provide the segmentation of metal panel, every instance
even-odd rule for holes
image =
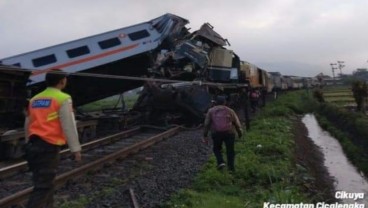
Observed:
[[[216,48],[210,51],[210,59],[209,66],[223,67],[230,68],[232,67],[232,60],[233,52],[230,50],[225,49],[221,48]]]

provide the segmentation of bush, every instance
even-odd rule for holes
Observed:
[[[367,98],[368,94],[368,87],[365,81],[358,80],[354,80],[356,81],[353,81],[352,86],[353,95],[357,105],[357,111],[360,111],[365,112],[366,105],[365,100]]]
[[[318,102],[323,103],[325,102],[323,95],[323,92],[319,89],[317,89],[313,91],[313,96]]]
[[[323,106],[321,111],[317,118],[321,127],[330,133],[334,137],[339,141],[345,153],[349,159],[355,166],[366,174],[368,174],[368,155],[366,151],[368,147],[366,137],[361,137],[357,135],[363,134],[367,135],[367,127],[368,122],[366,118],[361,118],[361,114],[353,113],[348,114],[346,111],[337,110],[333,107],[329,106]]]

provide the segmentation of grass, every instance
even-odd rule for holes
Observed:
[[[354,144],[354,143],[351,138],[351,135],[346,132],[341,130],[341,129],[336,127],[334,123],[330,122],[326,117],[322,115],[317,115],[317,119],[322,128],[327,131],[334,137],[338,140],[342,147],[349,160],[361,171],[366,175],[368,174],[368,156],[366,152],[367,144],[365,145],[359,144],[361,145]]]
[[[342,108],[342,106],[346,107],[347,105],[356,106],[355,102],[350,89],[344,89],[340,87],[336,88],[331,87],[327,90],[324,89],[324,97],[327,102],[316,105],[313,108],[320,126],[327,131],[335,138],[339,141],[345,153],[350,161],[360,170],[366,175],[368,174],[368,155],[367,151],[368,147],[368,140],[366,139],[368,134],[368,117],[364,114]],[[335,95],[341,93],[344,91],[349,91],[349,96],[337,98],[329,95]]]
[[[329,97],[352,97],[353,95],[353,93],[345,92],[339,92],[337,93],[324,93],[324,95],[322,96]]]
[[[351,86],[349,85],[343,85],[339,86],[333,85],[335,86],[325,86],[323,89],[323,91],[335,91],[333,92],[338,91],[347,91],[351,90]]]
[[[345,110],[340,108],[335,105],[329,103],[325,103],[320,105],[316,110],[317,114],[317,118],[322,128],[327,131],[331,133],[340,143],[345,153],[351,162],[360,170],[365,174],[368,174],[368,155],[367,151],[368,145],[368,140],[365,138],[368,134],[368,119],[366,115],[357,112],[353,112]]]
[[[353,102],[355,101],[353,97],[346,97],[348,96],[342,97],[329,97],[325,96],[325,100],[328,102]]]
[[[343,107],[351,103],[355,103],[355,98],[354,100],[353,94],[351,90],[348,86],[340,86],[336,87],[331,87],[324,89],[323,90],[323,95],[325,99],[325,101],[331,103],[335,104],[340,107]]]
[[[294,92],[282,96],[271,105],[266,106],[262,113],[253,120],[251,127],[251,131],[247,132],[243,139],[235,143],[236,149],[236,172],[232,174],[218,171],[215,167],[215,159],[212,157],[201,173],[195,179],[192,187],[181,191],[161,207],[208,208],[247,207],[251,208],[256,207],[263,207],[263,202],[280,203],[307,203],[315,200],[310,197],[304,192],[302,184],[305,184],[304,179],[311,178],[306,171],[297,164],[294,159],[294,141],[292,131],[293,123],[290,116],[297,112],[303,111],[302,103],[299,92]]]
[[[81,106],[79,109],[84,112],[99,111],[105,109],[110,109],[115,108],[120,109],[121,107],[122,106],[120,101],[119,100],[119,96],[114,96],[100,100]],[[138,97],[138,95],[133,95],[131,96],[125,96],[124,98],[126,106],[127,109],[131,109],[133,106]]]
[[[64,203],[65,204],[58,206],[61,208],[71,208],[69,207],[78,208],[83,208],[87,206],[90,202],[89,196],[87,196],[83,195],[78,198],[79,199],[75,201],[71,201]]]

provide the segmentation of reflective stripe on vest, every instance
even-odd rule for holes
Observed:
[[[62,145],[66,144],[66,139],[63,131],[61,125],[59,118],[59,111],[61,106],[66,100],[70,98],[69,94],[64,93],[59,90],[55,88],[47,88],[42,92],[33,97],[30,102],[29,109],[29,135],[37,135],[47,142],[53,144],[58,145]]]

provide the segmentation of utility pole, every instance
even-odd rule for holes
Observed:
[[[344,61],[337,61],[339,70],[340,70],[340,77],[342,74],[342,68],[346,66],[342,64],[344,64]]]
[[[333,83],[336,84],[335,81],[335,70],[339,69],[336,67],[338,65],[335,63],[330,63],[332,69],[333,79]]]

